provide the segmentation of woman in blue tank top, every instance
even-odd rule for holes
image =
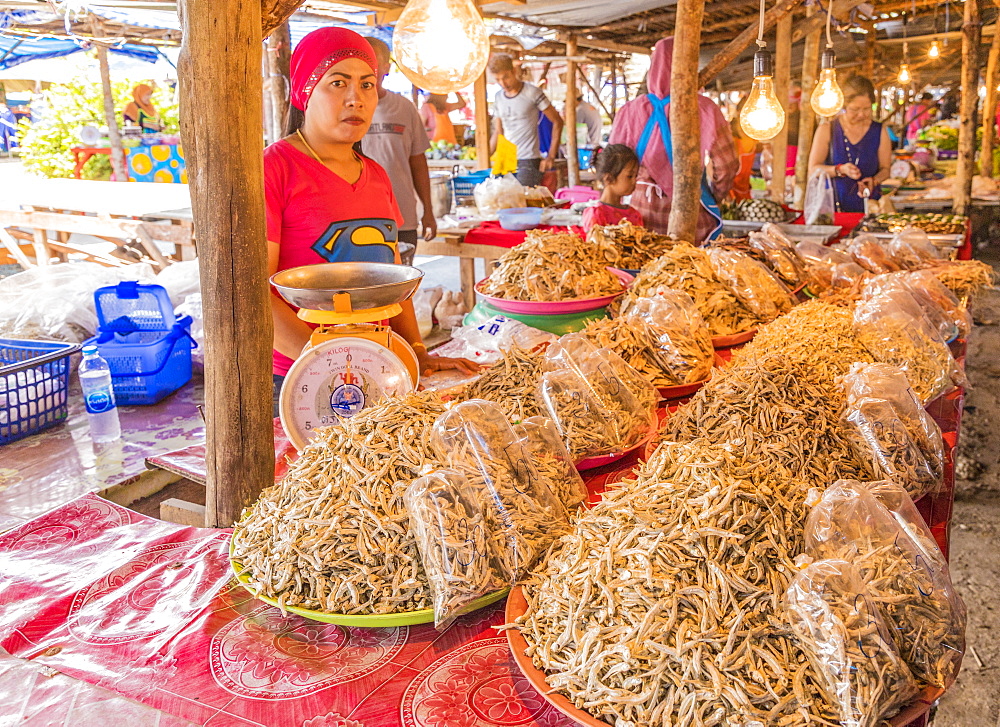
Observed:
[[[833,180],[837,210],[843,212],[863,212],[865,191],[869,193],[871,199],[880,199],[880,183],[888,178],[892,159],[891,142],[884,126],[873,120],[873,106],[876,101],[874,87],[869,79],[856,75],[847,79],[843,85],[845,109],[828,123],[821,123],[816,130],[810,153],[809,164],[810,176],[816,168],[823,168]]]

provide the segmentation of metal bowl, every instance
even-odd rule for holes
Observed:
[[[310,310],[335,311],[334,296],[346,292],[350,297],[351,310],[356,311],[384,307],[405,301],[412,295],[419,285],[424,273],[416,267],[388,263],[347,262],[310,265],[293,268],[276,273],[270,278],[270,282],[287,302],[296,307]]]

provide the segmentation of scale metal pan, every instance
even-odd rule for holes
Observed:
[[[302,266],[278,272],[270,278],[270,282],[287,302],[298,308],[322,311],[335,311],[334,297],[343,293],[349,294],[352,311],[381,308],[403,302],[409,298],[417,288],[424,273],[418,268],[390,263],[344,262]]]

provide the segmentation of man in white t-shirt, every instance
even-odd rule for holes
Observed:
[[[501,54],[492,58],[488,67],[502,89],[496,93],[494,104],[494,130],[490,144],[491,155],[495,152],[499,135],[503,134],[517,148],[517,179],[523,186],[532,187],[540,184],[544,172],[552,168],[559,147],[558,143],[551,144],[546,158],[541,157],[538,128],[540,111],[553,123],[552,140],[560,139],[564,123],[562,118],[542,91],[532,84],[522,81],[518,76],[510,56]]]
[[[587,135],[586,148],[595,149],[600,146],[603,127],[603,120],[599,110],[593,105],[585,101],[581,94],[577,99],[576,119],[578,124],[585,124],[587,128]]]
[[[412,264],[418,239],[417,198],[421,203],[423,212],[420,221],[425,241],[433,239],[438,231],[432,207],[428,166],[424,152],[430,148],[429,140],[418,110],[409,99],[383,88],[383,81],[390,69],[390,50],[384,42],[376,38],[368,38],[377,58],[378,68],[377,90],[379,99],[370,128],[362,141],[362,151],[387,171],[403,220],[398,236],[399,243],[409,243],[400,249],[403,264]]]

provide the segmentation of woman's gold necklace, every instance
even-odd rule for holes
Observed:
[[[306,140],[300,129],[297,129],[296,133],[301,142],[316,161],[325,166],[327,166]],[[356,153],[352,151],[352,154],[355,160],[360,164],[363,170],[363,162],[358,158]]]

